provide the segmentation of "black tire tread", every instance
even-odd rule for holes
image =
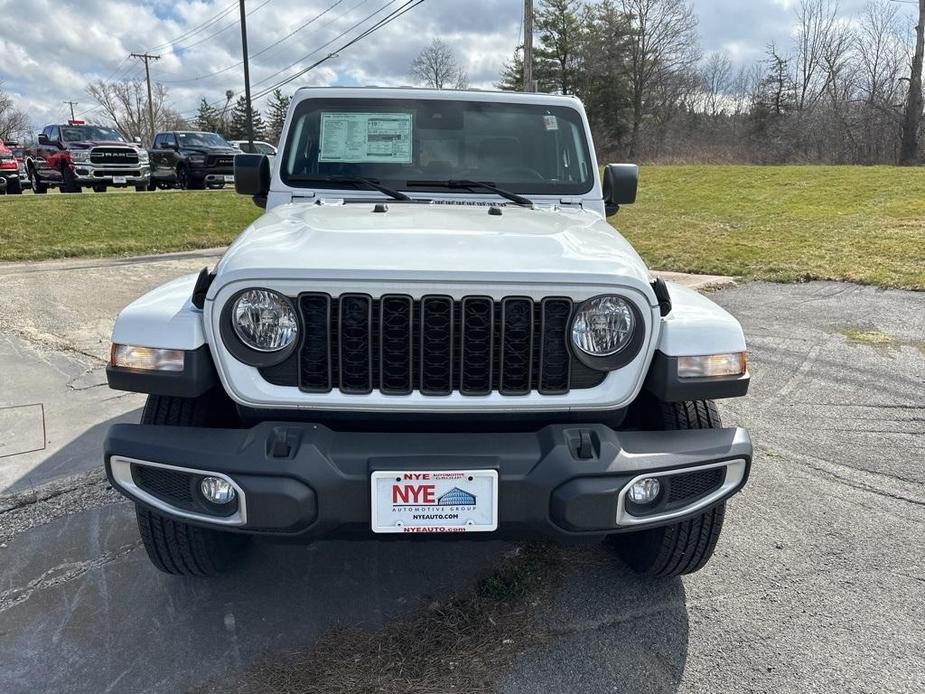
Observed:
[[[702,568],[712,556],[721,532],[725,515],[725,503],[721,503],[692,518],[673,524],[608,538],[625,562],[637,573],[652,577],[663,578],[683,575],[695,572]],[[722,427],[721,419],[715,403],[709,400],[678,402],[656,402],[650,417],[659,430],[705,429]]]
[[[212,576],[225,570],[233,558],[248,543],[245,536],[212,530],[174,520],[144,506],[136,504],[136,515],[139,531],[148,556],[157,569],[168,574],[186,576]],[[149,395],[143,411],[140,423],[164,426],[212,426],[220,424],[225,411],[222,394],[212,393],[195,398]]]

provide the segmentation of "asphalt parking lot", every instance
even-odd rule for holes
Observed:
[[[636,579],[600,547],[569,551],[518,628],[487,648],[512,649],[508,664],[485,687],[502,692],[925,692],[925,294],[815,281],[800,285],[748,284],[716,291],[712,297],[741,319],[749,339],[752,388],[748,398],[720,403],[724,420],[750,428],[757,450],[749,486],[729,504],[724,532],[712,563],[693,576],[649,583]],[[268,691],[252,671],[255,662],[278,662],[277,673],[286,682],[288,669],[347,627],[375,633],[449,595],[473,590],[477,580],[517,548],[507,543],[318,543],[308,547],[258,546],[241,569],[215,580],[176,579],[156,573],[141,550],[130,505],[114,495],[95,473],[48,487],[48,479],[97,467],[99,441],[109,421],[137,417],[140,398],[108,392],[98,375],[107,349],[105,327],[115,301],[98,289],[93,302],[84,293],[123,276],[139,291],[168,275],[199,268],[209,259],[195,255],[151,262],[148,276],[118,265],[67,272],[70,299],[24,272],[0,274],[0,289],[33,298],[33,311],[0,307],[1,406],[43,404],[46,434],[35,442],[35,411],[6,416],[18,435],[3,438],[19,447],[43,444],[47,450],[0,456],[0,561],[0,692],[93,692]],[[431,655],[449,668],[467,667],[445,651]]]

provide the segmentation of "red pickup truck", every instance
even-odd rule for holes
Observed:
[[[86,187],[103,193],[109,187],[134,187],[138,192],[147,190],[150,174],[150,169],[147,151],[139,145],[127,142],[116,130],[105,126],[89,125],[81,121],[69,121],[66,125],[47,125],[38,136],[36,145],[26,152],[26,169],[34,194],[45,194],[49,187],[60,187],[61,191],[77,193]]]
[[[20,172],[22,164],[16,156],[15,152],[7,147],[1,140],[0,142],[0,194],[20,194],[22,191]]]

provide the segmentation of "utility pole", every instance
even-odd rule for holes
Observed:
[[[925,59],[925,0],[918,0],[918,18],[916,28],[916,40],[912,63],[909,87],[903,119],[902,136],[899,161],[900,165],[911,165],[917,163],[919,156],[919,135],[922,122],[923,110],[923,59]]]
[[[68,104],[70,107],[71,116],[71,120],[76,120],[74,109],[74,106],[78,104],[80,102],[74,101],[70,101],[66,100],[62,103]]]
[[[525,0],[524,5],[524,15],[523,19],[524,29],[523,77],[523,92],[534,92],[533,67],[533,0]]]
[[[245,0],[239,0],[240,19],[241,29],[244,76],[248,143],[252,152],[253,150],[254,133],[253,128],[253,116],[251,102],[251,95],[249,75],[246,19]]]
[[[153,141],[155,133],[154,113],[153,108],[153,102],[149,66],[149,61],[152,60],[156,61],[160,59],[160,55],[151,55],[147,53],[138,54],[132,52],[131,57],[137,58],[143,60],[145,65],[145,72],[147,85],[148,105],[149,126],[150,130],[149,137],[149,142]]]

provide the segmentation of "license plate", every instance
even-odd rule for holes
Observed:
[[[113,183],[116,184],[126,184],[127,182],[127,177],[123,176],[114,176],[113,179]]]
[[[234,181],[234,176],[232,175],[224,175],[224,182],[229,183],[233,183]]]
[[[498,529],[498,474],[496,470],[418,471],[374,471],[371,477],[372,531],[376,533],[420,533],[489,532]]]

